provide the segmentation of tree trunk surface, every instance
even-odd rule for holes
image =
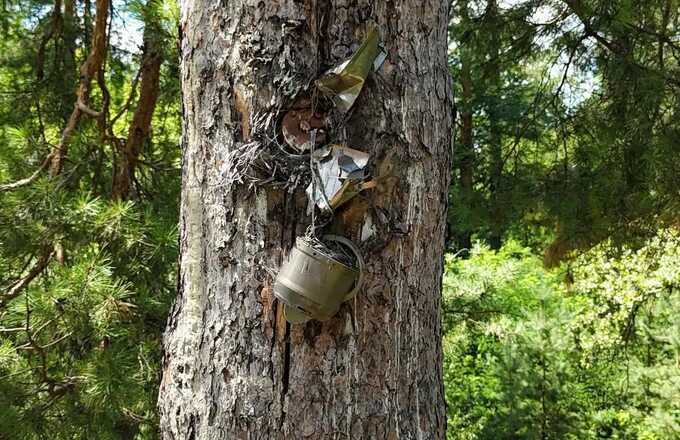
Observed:
[[[179,293],[168,320],[159,403],[163,439],[295,439],[299,438],[444,439],[445,413],[441,364],[440,296],[453,117],[453,105],[447,65],[448,0],[346,1],[318,2],[234,0],[227,2],[198,0],[181,2],[181,67],[184,113]],[[296,88],[351,55],[371,24],[376,24],[388,55],[383,67],[371,74],[351,113],[345,132],[347,145],[370,153],[379,186],[356,197],[337,212],[331,229],[358,242],[367,263],[367,279],[359,294],[330,321],[287,325],[272,289],[275,274],[298,235],[303,234],[309,223],[303,184],[293,192],[265,185],[252,191],[246,185],[226,183],[219,170],[230,160],[229,153],[250,139],[255,115],[276,114],[290,105]]]

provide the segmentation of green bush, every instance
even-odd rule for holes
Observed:
[[[448,439],[555,438],[603,438],[664,439],[680,437],[680,373],[677,362],[680,357],[680,295],[680,240],[675,233],[663,232],[639,250],[621,249],[615,253],[605,244],[593,249],[559,270],[546,271],[538,257],[511,241],[496,253],[477,244],[469,259],[447,258],[443,295],[445,331],[444,340],[444,374],[448,412]]]

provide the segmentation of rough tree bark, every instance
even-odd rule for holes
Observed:
[[[440,296],[453,110],[447,63],[448,0],[344,1],[327,2],[283,0],[277,2],[188,0],[181,3],[181,66],[184,114],[179,293],[169,317],[164,343],[163,375],[159,396],[162,436],[166,439],[235,439],[360,438],[375,439],[444,438],[445,416],[441,364]],[[368,280],[357,297],[328,322],[289,326],[272,294],[273,275],[295,240],[309,223],[303,186],[292,193],[270,187],[254,189],[225,183],[219,171],[231,150],[251,138],[252,118],[288,106],[295,88],[349,55],[370,24],[377,24],[389,56],[380,71],[371,75],[354,107],[346,128],[347,144],[370,152],[381,185],[348,203],[336,216],[332,228],[360,243],[367,263]]]

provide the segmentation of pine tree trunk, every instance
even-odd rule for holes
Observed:
[[[502,183],[504,163],[502,154],[501,109],[501,90],[502,86],[501,79],[500,40],[499,33],[494,30],[499,29],[501,25],[497,0],[488,0],[485,14],[485,20],[490,31],[489,52],[489,59],[486,64],[487,92],[493,101],[489,107],[489,134],[490,188],[490,209],[491,219],[490,232],[488,240],[490,248],[496,250],[501,248],[505,224],[505,210],[503,205],[505,200]]]
[[[461,94],[459,115],[461,120],[460,133],[460,141],[458,147],[456,160],[459,172],[459,178],[458,183],[461,195],[470,203],[473,199],[474,188],[473,184],[475,157],[473,134],[473,114],[472,110],[473,86],[470,64],[473,47],[469,42],[464,41],[461,48],[461,69],[460,74]],[[466,224],[465,230],[457,231],[457,245],[461,256],[469,256],[472,245],[472,225]],[[467,29],[471,24],[468,12],[468,5],[467,0],[459,1],[460,25]]]
[[[117,153],[116,164],[112,181],[112,197],[116,199],[127,199],[131,191],[138,162],[144,145],[151,133],[151,124],[160,90],[160,73],[163,60],[162,49],[157,41],[158,37],[152,33],[158,31],[158,26],[150,19],[145,25],[145,43],[142,58],[140,88],[139,97],[125,143],[121,145]]]
[[[80,79],[76,94],[76,101],[73,110],[61,135],[59,143],[53,147],[50,156],[50,175],[54,177],[61,173],[66,159],[70,137],[79,124],[81,118],[89,104],[92,80],[102,67],[106,57],[108,41],[107,36],[107,28],[110,0],[96,0],[96,11],[95,24],[92,37],[92,44],[88,57],[79,69]]]
[[[159,404],[164,439],[295,439],[299,438],[444,439],[445,411],[441,371],[440,296],[453,108],[447,65],[448,1],[403,0],[382,2],[356,1],[315,2],[234,0],[226,3],[197,0],[181,4],[181,63],[184,115],[179,294],[168,321]],[[252,116],[272,113],[290,104],[295,88],[346,57],[365,34],[367,23],[376,23],[389,56],[380,70],[369,78],[346,126],[347,144],[371,153],[381,185],[352,200],[337,215],[333,228],[359,243],[367,263],[368,279],[358,296],[328,322],[287,325],[272,291],[273,277],[297,235],[303,233],[309,222],[303,185],[292,193],[266,185],[255,190],[225,182],[220,172],[229,152],[251,138]]]

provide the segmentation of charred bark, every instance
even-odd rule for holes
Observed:
[[[441,365],[440,295],[450,159],[453,106],[447,64],[448,1],[403,0],[383,2],[352,1],[316,2],[236,0],[223,4],[202,0],[181,3],[181,64],[184,113],[179,293],[168,320],[164,343],[163,375],[159,396],[162,436],[166,439],[209,439],[360,438],[373,439],[444,438],[445,414]],[[266,186],[253,190],[226,182],[219,171],[233,150],[253,136],[251,121],[262,115],[281,116],[300,86],[348,56],[371,24],[377,25],[389,56],[380,70],[370,76],[349,118],[345,131],[347,144],[369,152],[381,185],[343,206],[331,228],[359,242],[367,262],[367,280],[359,295],[328,322],[293,326],[286,323],[272,292],[273,276],[297,235],[303,233],[310,220],[304,216],[306,201],[303,186],[291,192]]]

